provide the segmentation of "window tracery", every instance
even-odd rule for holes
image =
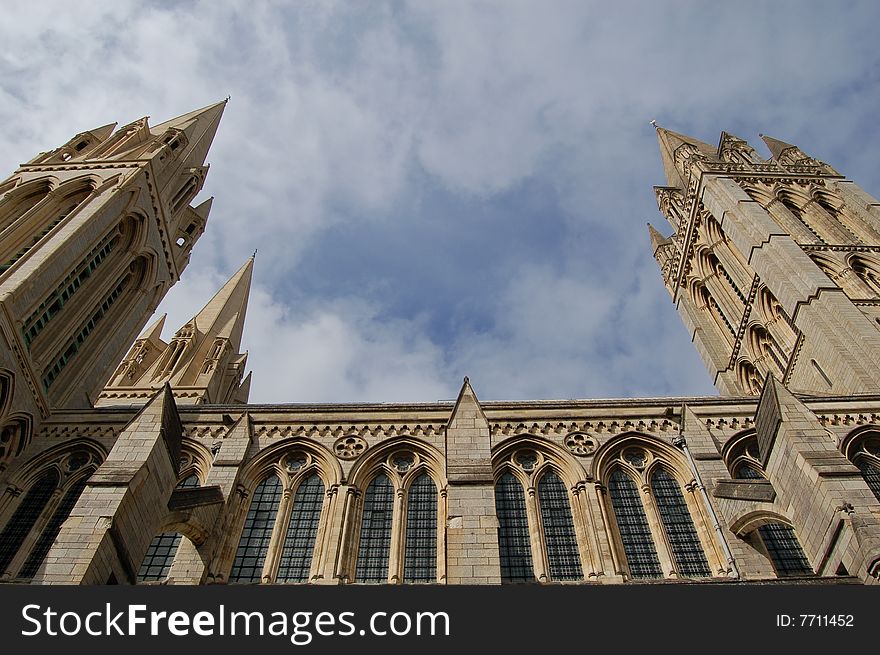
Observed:
[[[445,513],[445,493],[437,480],[439,459],[416,440],[405,438],[402,442],[389,444],[384,448],[378,449],[355,477],[370,479],[362,498],[353,581],[364,583],[404,582],[409,583],[434,583],[442,576],[438,566],[442,545],[438,528]]]
[[[507,445],[496,453],[496,482],[495,489],[496,513],[499,523],[499,550],[502,582],[567,581],[580,580],[584,578],[582,556],[573,509],[571,485],[563,481],[563,471],[568,463],[544,444],[521,440]],[[582,448],[586,441],[566,439],[565,443],[572,443],[577,448]]]
[[[13,578],[28,579],[36,575],[59,533],[62,525],[70,514],[83,491],[89,478],[103,460],[105,454],[87,442],[73,443],[60,448],[52,449],[35,458],[21,473],[21,487],[25,490],[15,508],[7,506],[5,527],[0,532],[0,576],[4,573]]]
[[[618,441],[610,441],[598,455],[595,463],[598,479],[607,480],[605,487],[610,507],[609,519],[614,543],[621,553],[625,570],[632,578],[693,577],[709,577],[713,570],[726,570],[716,544],[708,529],[703,502],[694,494],[697,486],[689,470],[680,460],[680,454],[667,444],[642,436],[626,436]]]
[[[313,445],[299,444],[284,448],[269,450],[255,465],[262,473],[260,482],[256,484],[247,509],[229,577],[229,582],[268,582],[299,583],[308,582],[312,577],[314,557],[318,542],[326,501],[328,466]]]

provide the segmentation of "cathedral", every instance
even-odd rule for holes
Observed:
[[[0,582],[26,584],[499,584],[522,583],[617,584],[880,584],[880,202],[828,165],[787,143],[764,136],[771,158],[763,159],[743,140],[723,132],[718,147],[656,127],[666,183],[654,190],[668,229],[649,228],[654,257],[673,303],[720,392],[719,396],[499,402],[481,402],[466,377],[455,402],[251,405],[242,340],[253,266],[250,258],[201,310],[164,342],[164,317],[147,326],[159,302],[181,276],[208,222],[212,200],[194,203],[207,175],[206,157],[225,107],[223,101],[151,127],[146,118],[117,129],[115,123],[80,133],[52,152],[39,153],[0,185]]]

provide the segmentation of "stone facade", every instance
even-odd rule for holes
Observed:
[[[205,159],[225,102],[150,128],[145,118],[115,131],[112,125],[79,134],[62,148],[36,156],[0,185],[0,427],[0,581],[40,584],[410,583],[487,584],[526,582],[586,584],[803,582],[876,584],[880,579],[880,234],[880,204],[834,170],[791,145],[766,137],[773,158],[762,161],[745,142],[724,132],[718,148],[658,127],[667,185],[656,189],[660,208],[674,231],[669,238],[650,227],[653,250],[668,290],[722,395],[718,397],[502,402],[481,402],[467,378],[455,403],[249,405],[245,354],[240,353],[253,261],[249,259],[216,296],[166,343],[161,339],[164,317],[137,336],[165,293],[179,277],[207,220],[211,200],[191,208],[207,172]]]

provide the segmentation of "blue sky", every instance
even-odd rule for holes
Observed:
[[[202,197],[216,196],[207,232],[195,248],[191,264],[160,309],[170,313],[165,338],[190,317],[255,249],[259,249],[244,341],[254,375],[252,402],[427,401],[454,397],[466,374],[482,399],[572,398],[715,394],[714,389],[660,281],[644,223],[652,221],[667,234],[651,186],[665,184],[651,121],[715,144],[723,129],[748,140],[765,155],[758,132],[789,141],[834,166],[874,195],[879,195],[877,109],[880,105],[880,67],[875,35],[880,9],[876,2],[391,2],[31,2],[5,3],[0,42],[0,170],[7,170],[87,128],[151,115],[152,124],[232,95],[208,160],[212,165]]]

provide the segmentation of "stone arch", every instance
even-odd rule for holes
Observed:
[[[676,477],[685,483],[692,481],[692,476],[681,452],[670,444],[656,437],[641,432],[629,431],[616,435],[610,439],[598,449],[594,457],[591,473],[596,480],[604,481],[610,472],[610,467],[617,463],[615,459],[625,449],[632,446],[640,446],[650,452],[659,454],[661,459],[664,459],[674,467]],[[636,475],[641,475],[640,470],[635,468],[632,464],[625,463],[627,468]],[[656,456],[645,463],[646,467],[643,471],[648,472],[648,465],[656,461]]]
[[[861,471],[863,479],[877,500],[880,501],[880,426],[874,425],[866,425],[857,428],[849,433],[841,440],[840,447],[841,452]]]
[[[407,435],[401,435],[371,448],[359,457],[352,468],[348,477],[349,484],[359,489],[365,489],[371,480],[380,472],[384,472],[390,476],[392,480],[398,480],[402,485],[405,477],[408,482],[415,470],[424,470],[429,472],[440,490],[446,488],[445,460],[443,456],[436,448],[426,441]],[[399,473],[387,460],[395,451],[407,449],[414,450],[420,459],[415,464],[413,470],[408,470],[402,478]]]
[[[543,582],[552,581],[582,580],[585,572],[591,575],[601,569],[595,527],[582,506],[589,477],[582,465],[565,448],[541,436],[525,433],[511,436],[493,448],[492,459],[497,513],[499,520],[499,546],[503,572],[530,566],[533,578]],[[519,485],[518,493],[504,482],[507,475],[512,475]],[[528,536],[520,533],[525,523],[529,525]],[[526,581],[512,576],[505,581]],[[518,533],[512,542],[510,535]]]
[[[90,439],[83,438],[73,440],[50,449],[33,458],[10,478],[9,485],[22,491],[17,503],[7,503],[0,511],[4,535],[11,524],[20,525],[18,517],[21,510],[25,508],[25,515],[30,517],[25,531],[19,529],[14,542],[15,553],[11,552],[9,544],[3,558],[7,574],[29,580],[34,576],[48,553],[57,536],[62,524],[68,517],[86,486],[87,481],[106,457],[104,447]],[[46,480],[50,480],[55,489],[45,488],[41,493],[39,503],[35,506],[30,491],[38,486],[45,487]]]
[[[772,293],[765,285],[761,285],[757,294],[757,304],[765,323],[773,322],[779,318],[785,318],[784,312],[780,303]]]
[[[760,509],[748,512],[739,517],[730,525],[730,529],[733,534],[740,538],[744,538],[762,526],[774,523],[779,523],[794,528],[793,524],[790,519],[780,513],[770,510]]]
[[[769,205],[776,200],[776,196],[770,188],[762,184],[744,184],[743,189],[748,195],[765,209],[768,209]]]
[[[756,433],[754,429],[750,428],[737,433],[727,440],[723,446],[721,452],[722,458],[732,478],[740,477],[737,473],[740,467],[744,465],[755,469],[761,477],[766,478],[766,474],[760,460]]]
[[[545,470],[554,470],[570,488],[581,483],[589,477],[582,464],[578,461],[565,449],[547,438],[526,433],[512,436],[497,444],[492,450],[492,463],[494,478],[496,483],[506,470],[510,470],[523,484],[528,485],[530,477],[537,481]],[[511,458],[516,451],[532,448],[544,457],[537,465],[531,476],[524,474],[522,467],[515,465]]]
[[[810,258],[827,276],[833,280],[837,280],[843,273],[845,267],[833,257],[823,252],[812,251],[807,253]]]
[[[728,320],[721,309],[717,301],[703,282],[695,278],[690,281],[690,296],[695,308],[699,311],[705,310],[708,314],[724,339],[731,343],[735,333],[733,327]]]
[[[766,326],[756,321],[752,321],[746,329],[745,336],[752,361],[757,362],[763,361],[772,366],[780,378],[784,373],[787,366],[787,355]]]
[[[0,470],[3,470],[9,461],[21,454],[31,441],[33,429],[33,419],[31,415],[23,412],[17,412],[7,416],[0,425]]]
[[[356,490],[351,523],[346,535],[342,569],[344,578],[355,581],[399,583],[410,576],[405,567],[406,549],[406,527],[408,523],[410,488],[425,473],[433,482],[437,493],[436,542],[436,558],[432,581],[445,580],[445,552],[446,492],[445,458],[433,445],[405,433],[366,450],[357,460],[348,477],[349,484]],[[379,571],[371,571],[364,581],[361,566],[365,547],[371,549],[378,539],[387,541],[389,546],[381,548],[379,561],[387,560],[380,569],[387,564],[387,581],[369,577],[374,574],[382,575]],[[383,521],[377,531],[365,524],[365,514],[369,511],[382,511]],[[380,493],[371,491],[374,483],[385,480],[380,486],[384,490]],[[381,499],[384,505],[370,506],[373,497]],[[388,485],[393,496],[389,503],[387,496]]]
[[[810,195],[812,200],[821,206],[833,216],[839,218],[839,217],[845,206],[843,199],[836,193],[823,186],[813,185],[810,189]]]
[[[634,573],[628,553],[633,546],[627,546],[619,519],[614,494],[618,484],[615,475],[622,475],[634,485],[626,492],[632,496],[630,501],[640,505],[643,515],[641,526],[642,540],[646,540],[648,532],[655,551],[656,564],[647,568],[639,577],[677,577],[681,574],[690,575],[711,575],[711,571],[726,571],[726,561],[714,535],[712,517],[703,500],[698,497],[696,480],[682,452],[665,441],[643,433],[631,431],[613,437],[597,451],[593,465],[593,475],[601,485],[610,526],[609,538],[620,562],[624,564]],[[669,516],[664,514],[664,505],[659,502],[668,496],[655,497],[654,478],[661,470],[678,485],[679,503],[684,502],[696,539],[695,543],[700,550],[696,555],[705,559],[702,571],[688,573],[678,564],[681,546],[668,531]]]
[[[12,371],[5,369],[0,369],[0,420],[8,413],[14,394],[14,383],[15,379]]]
[[[854,273],[871,291],[875,295],[880,295],[880,262],[874,257],[865,253],[856,253],[850,255],[847,259],[848,266]]]
[[[344,477],[341,465],[336,457],[322,444],[305,437],[289,437],[262,450],[244,466],[239,477],[239,485],[246,489],[252,490],[267,477],[273,473],[286,477],[289,473],[283,465],[282,456],[289,451],[301,450],[308,454],[310,458],[305,467],[296,473],[304,474],[310,471],[316,471],[328,488],[340,484]]]
[[[199,485],[204,485],[212,466],[213,461],[213,457],[209,449],[197,440],[187,437],[183,437],[181,444],[181,458],[178,479],[181,481],[194,474],[199,480]]]
[[[35,207],[47,197],[57,183],[57,178],[49,177],[21,183],[4,195],[0,201],[0,231],[4,230],[29,211]]]
[[[742,357],[736,362],[735,369],[740,388],[745,395],[760,395],[763,388],[764,381],[764,377],[757,368],[748,358]]]
[[[77,450],[83,450],[91,455],[96,469],[107,458],[107,449],[99,442],[87,437],[80,437],[47,449],[27,461],[10,476],[8,483],[25,489],[31,484],[46,470],[55,467],[64,479],[64,473],[61,469],[62,459]]]
[[[797,576],[812,576],[815,572],[802,547],[795,528],[789,518],[771,509],[756,509],[745,513],[733,519],[730,529],[737,537],[748,543],[766,558],[779,578]]]

